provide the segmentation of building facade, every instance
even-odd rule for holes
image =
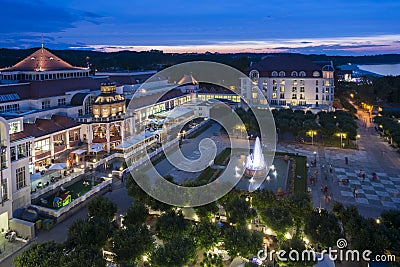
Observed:
[[[242,78],[241,85],[241,97],[248,100],[254,105],[261,106],[265,104],[258,94],[259,89],[271,107],[282,108],[282,107],[291,108],[306,108],[322,110],[331,108],[334,100],[334,70],[332,62],[313,62],[301,56],[270,56],[246,69],[251,81]]]

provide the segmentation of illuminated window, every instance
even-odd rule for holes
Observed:
[[[273,99],[276,99],[277,98],[277,94],[275,93],[273,93],[272,96]]]
[[[286,86],[282,85],[280,87],[280,92],[284,92],[285,91],[285,87]]]
[[[313,77],[319,77],[320,75],[320,73],[318,71],[314,71],[313,73]]]
[[[304,100],[305,98],[305,97],[304,93],[301,93],[300,95],[300,99]]]

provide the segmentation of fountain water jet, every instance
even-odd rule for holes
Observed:
[[[265,176],[266,174],[266,166],[263,153],[262,152],[261,143],[259,137],[256,138],[256,139],[253,153],[247,156],[246,160],[245,169],[245,174],[246,176],[257,177]]]

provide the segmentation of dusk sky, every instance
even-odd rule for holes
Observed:
[[[46,47],[53,49],[69,48],[90,49],[102,51],[162,49],[166,52],[282,52],[323,53],[331,55],[360,55],[367,54],[400,53],[400,0],[379,0],[291,1],[205,0],[201,1],[155,0],[151,1],[93,0],[88,1],[76,0],[43,0],[39,1],[25,0],[3,0],[1,6],[3,25],[0,29],[0,47],[15,48],[27,48],[40,46],[42,38]]]

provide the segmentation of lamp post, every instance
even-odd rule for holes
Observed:
[[[310,130],[308,131],[308,135],[310,135],[312,139],[312,146],[314,146],[313,139],[315,134],[316,136],[317,132],[318,131]]]
[[[344,147],[343,142],[343,138],[346,138],[346,133],[339,133],[336,135],[340,137],[340,143],[342,149]]]

